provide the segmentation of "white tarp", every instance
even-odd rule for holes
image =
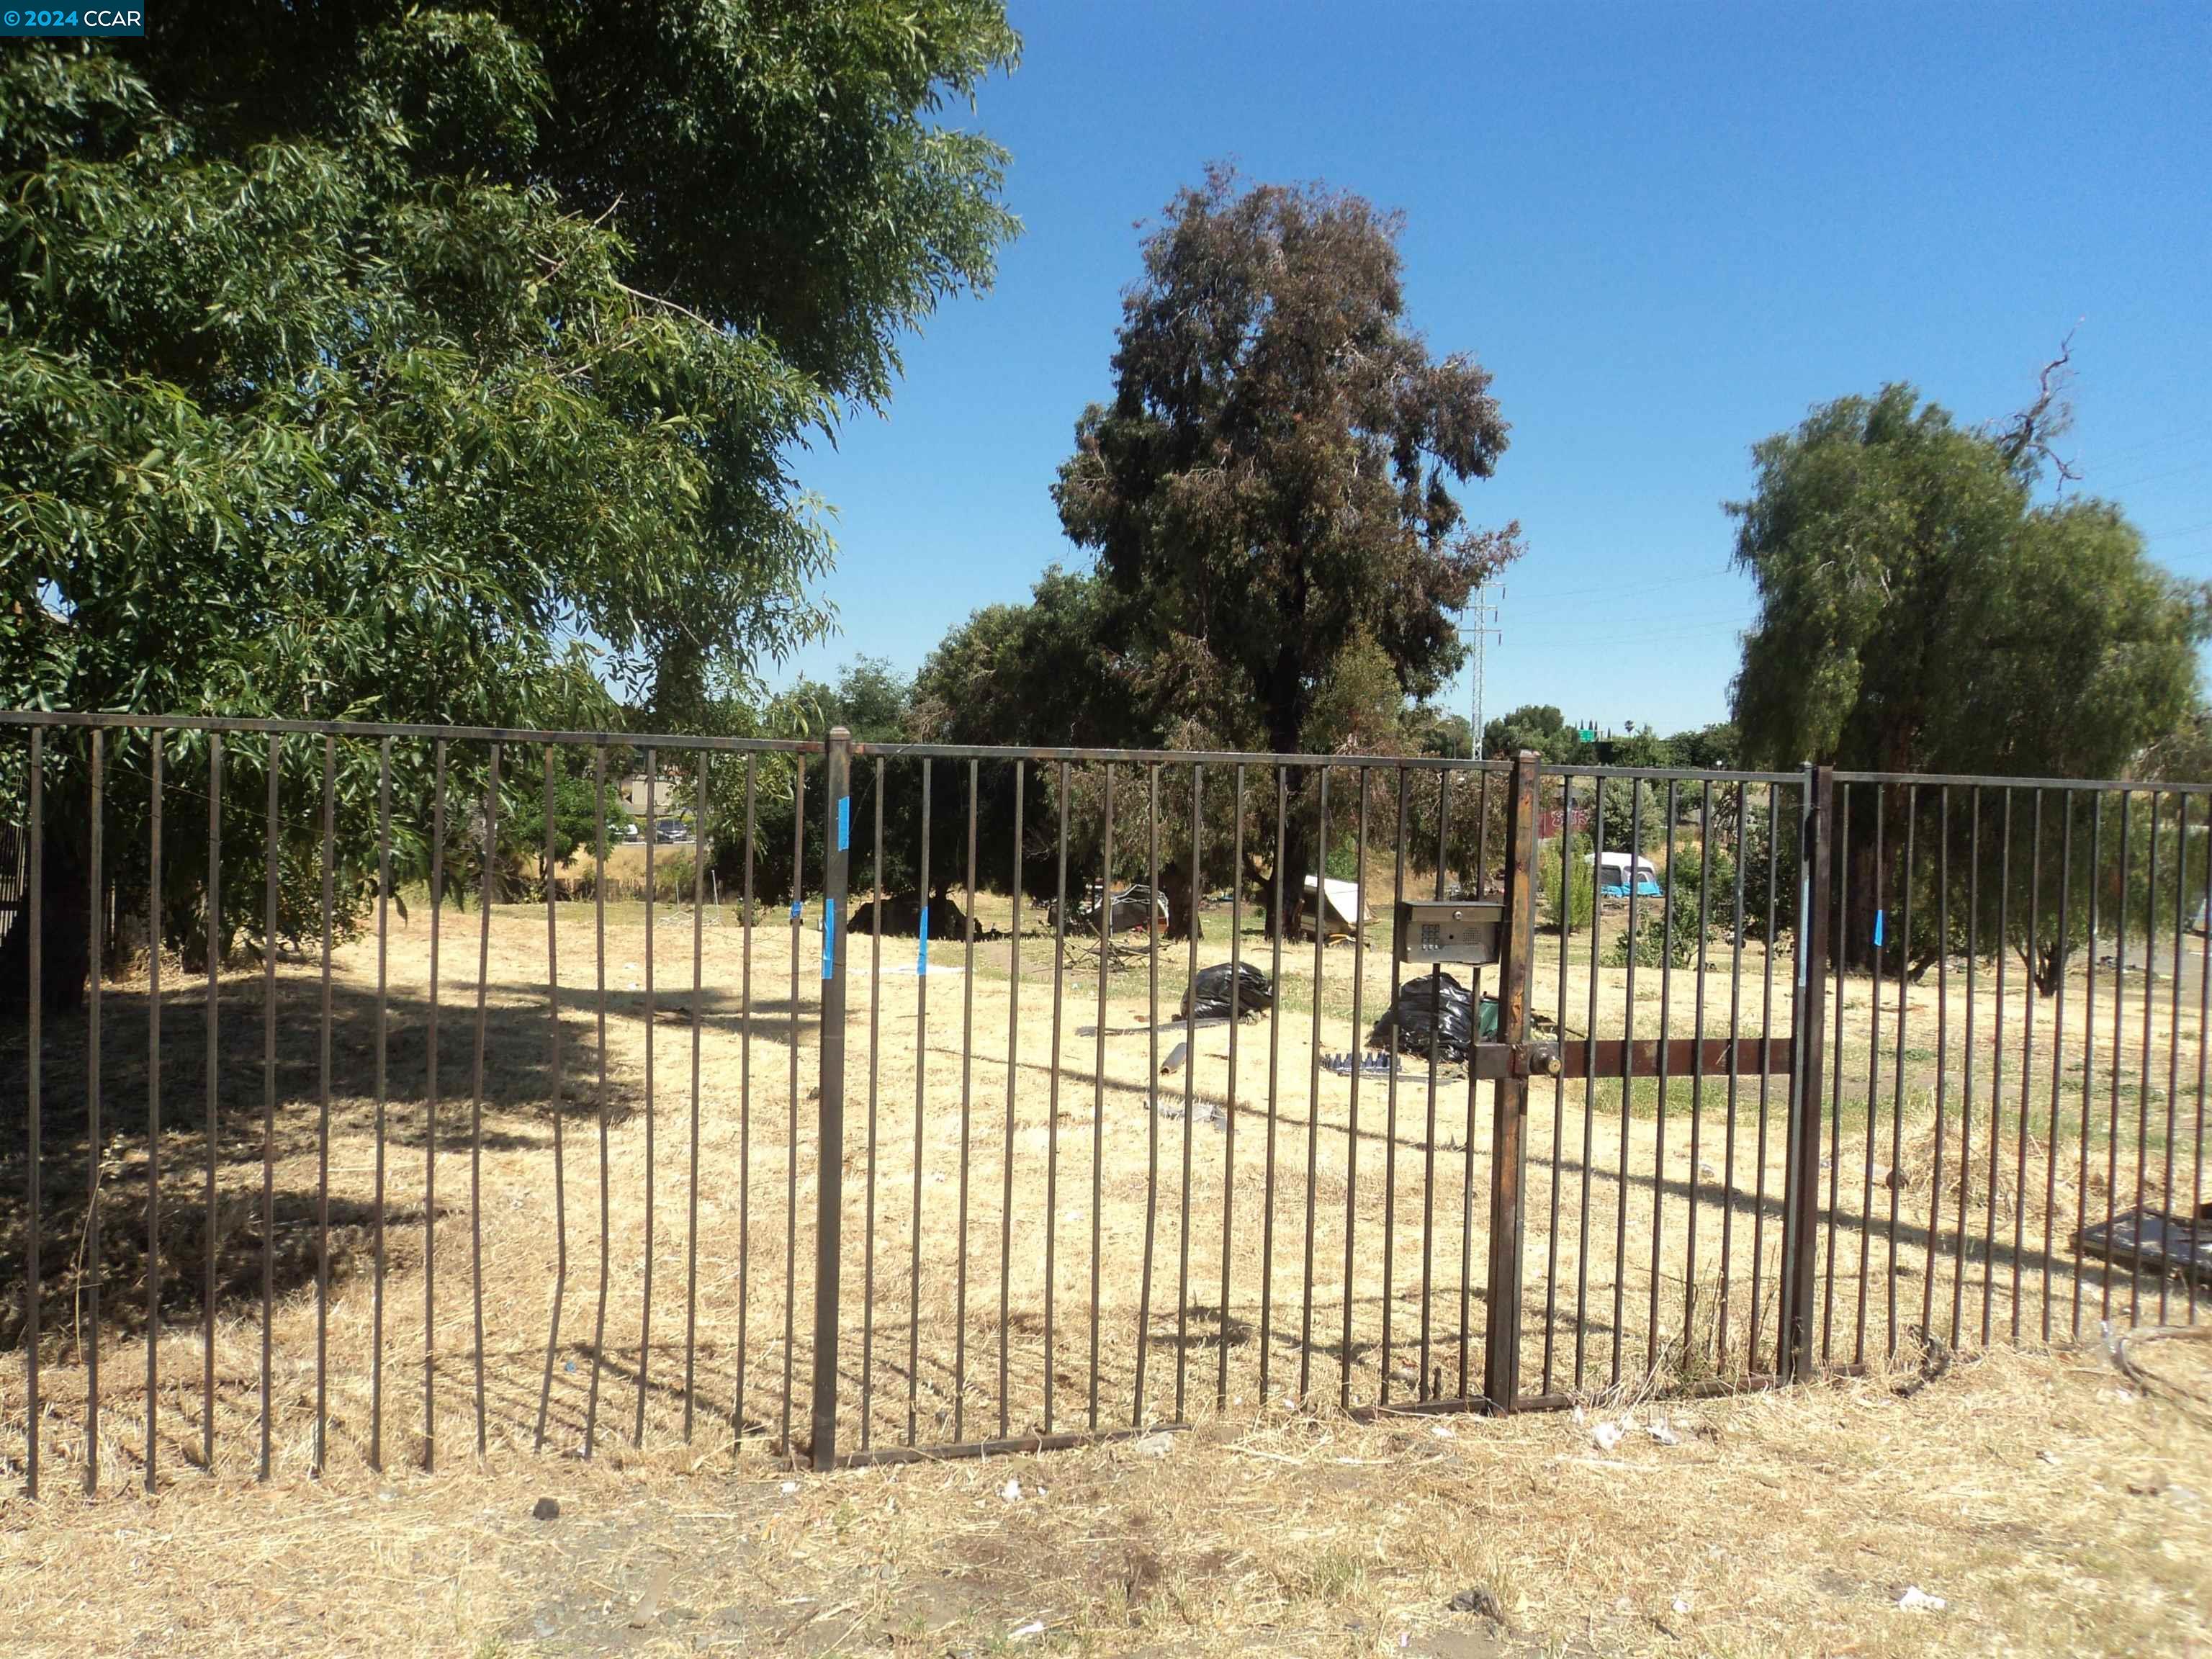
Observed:
[[[1349,931],[1362,926],[1370,918],[1362,902],[1358,884],[1351,881],[1327,878],[1320,882],[1328,911],[1328,921]],[[1310,875],[1304,879],[1304,908],[1311,909],[1316,878]]]

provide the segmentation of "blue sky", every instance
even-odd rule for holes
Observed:
[[[1485,708],[1552,702],[1575,717],[1676,728],[1723,717],[1750,590],[1727,566],[1732,532],[1719,504],[1746,491],[1748,445],[1828,398],[1905,378],[1970,420],[2000,416],[2028,398],[2038,368],[2072,328],[2081,487],[2120,501],[2174,570],[2212,575],[2212,11],[2199,8],[1796,7],[1016,3],[1024,62],[983,93],[974,121],[1012,150],[1008,200],[1026,224],[991,292],[951,305],[907,344],[907,374],[886,417],[854,416],[837,442],[798,458],[800,479],[837,507],[839,635],[770,676],[824,675],[862,653],[909,668],[975,606],[1022,598],[1046,564],[1083,560],[1060,535],[1048,490],[1085,403],[1105,396],[1121,290],[1137,273],[1139,227],[1215,157],[1259,179],[1322,179],[1402,210],[1410,319],[1437,350],[1472,349],[1492,370],[1513,440],[1495,477],[1462,492],[1476,522],[1522,521],[1529,552],[1506,579]]]

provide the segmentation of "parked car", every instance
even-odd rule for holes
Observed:
[[[1647,859],[1621,852],[1607,851],[1596,854],[1589,859],[1595,869],[1599,894],[1605,898],[1648,897],[1663,897],[1663,890],[1657,879],[1656,866]]]

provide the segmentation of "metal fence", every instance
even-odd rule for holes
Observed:
[[[26,1383],[4,1406],[34,1492],[44,1457],[89,1484],[193,1467],[272,1473],[524,1445],[591,1456],[611,1435],[824,1465],[1051,1446],[1273,1402],[1370,1413],[1534,1409],[1624,1390],[1739,1388],[1827,1366],[1885,1366],[1960,1344],[2069,1340],[2087,1321],[2196,1318],[2207,975],[2205,787],[1797,772],[1711,773],[1384,757],[1042,750],[21,714],[1,764],[25,850],[22,921],[0,956],[28,1018],[0,1046],[6,1329]],[[1408,959],[1389,919],[1419,898],[1497,905],[1495,961],[1447,969]],[[715,843],[622,845],[609,784],[634,764]],[[1467,1028],[1431,1042],[1423,1012],[1442,1007]]]

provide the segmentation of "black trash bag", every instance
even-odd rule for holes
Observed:
[[[1449,973],[1435,975],[1433,991],[1430,976],[1422,976],[1403,985],[1393,1006],[1376,1022],[1367,1039],[1369,1048],[1388,1050],[1396,1032],[1400,1054],[1435,1058],[1441,1062],[1464,1063],[1468,1060],[1478,1016],[1472,995]],[[1500,1027],[1500,1012],[1495,998],[1481,998],[1479,1017],[1481,1041],[1496,1041]]]
[[[917,936],[921,915],[921,902],[918,894],[890,895],[884,900],[881,933],[886,936]],[[957,903],[948,896],[936,899],[929,907],[929,933],[933,939],[964,939],[967,919]],[[848,937],[868,936],[876,930],[876,908],[872,902],[861,903],[853,913],[847,926]]]
[[[1275,1000],[1269,975],[1248,961],[1237,965],[1234,1015],[1231,1009],[1231,964],[1225,963],[1201,969],[1186,990],[1180,1017],[1188,1019],[1231,1018],[1269,1011]]]

